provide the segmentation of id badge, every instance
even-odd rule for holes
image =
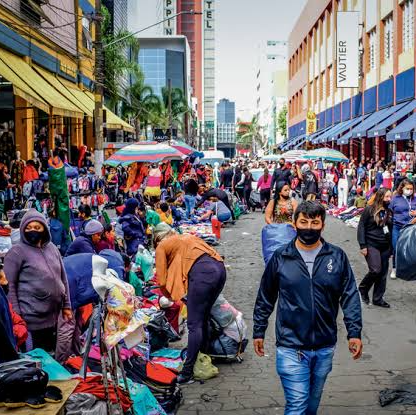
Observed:
[[[388,234],[389,233],[389,229],[387,225],[386,224],[383,228],[383,230],[384,234]]]

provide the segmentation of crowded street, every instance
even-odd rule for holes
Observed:
[[[0,0],[0,415],[416,415],[416,0],[24,0]]]
[[[416,366],[414,356],[416,340],[415,331],[410,328],[415,326],[416,306],[414,299],[416,292],[415,284],[398,280],[389,280],[386,297],[392,306],[390,310],[381,310],[372,306],[364,306],[363,355],[360,361],[354,362],[348,352],[346,335],[340,315],[339,322],[340,331],[333,369],[323,395],[320,415],[393,414],[416,414],[416,407],[396,405],[379,408],[379,392],[386,388],[399,389],[404,386],[414,385],[416,381]],[[272,324],[267,333],[266,358],[255,357],[250,344],[242,364],[220,365],[220,376],[202,385],[198,383],[187,386],[184,390],[185,403],[178,414],[185,415],[234,414],[242,415],[261,414],[284,414],[284,395],[275,374],[274,328]],[[260,213],[247,216],[225,233],[219,250],[225,257],[228,267],[228,279],[224,292],[227,299],[243,312],[251,333],[252,327],[252,311],[264,264],[261,254],[261,230],[264,219]],[[329,218],[324,234],[325,239],[342,247],[347,253],[359,282],[366,272],[365,262],[359,252],[356,240],[356,232],[336,219]]]

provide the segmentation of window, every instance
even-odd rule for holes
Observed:
[[[20,11],[23,17],[27,20],[37,25],[41,25],[41,20],[46,20],[49,24],[54,25],[54,24],[44,12],[41,7],[45,2],[42,0],[20,0]]]
[[[91,34],[91,23],[89,19],[84,15],[82,18],[82,43],[83,47],[90,51],[92,51],[93,46],[93,42]]]
[[[384,61],[387,61],[393,58],[393,17],[394,16],[390,15],[383,21],[384,27]]]
[[[369,70],[373,70],[377,68],[376,43],[377,36],[376,29],[374,29],[369,32]]]
[[[404,53],[414,48],[414,11],[413,6],[414,0],[406,0],[402,7],[402,20],[403,18],[402,25],[402,49]]]

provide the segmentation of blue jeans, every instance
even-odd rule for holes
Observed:
[[[231,213],[222,213],[217,215],[217,219],[222,223],[230,220],[231,218]]]
[[[280,377],[283,388],[286,401],[285,415],[316,415],[326,379],[332,368],[332,363],[335,347],[328,347],[313,351],[300,350],[283,347],[277,347],[276,364],[277,372]]]
[[[196,204],[196,197],[191,195],[185,195],[184,198],[186,210],[186,215],[188,219],[195,208]]]
[[[398,239],[402,228],[396,225],[393,225],[392,232],[392,238],[393,256],[393,268],[396,268],[396,248]]]

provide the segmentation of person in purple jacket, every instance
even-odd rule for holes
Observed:
[[[41,348],[49,352],[54,351],[56,344],[56,330],[59,314],[66,320],[72,319],[71,303],[67,278],[60,253],[57,247],[52,243],[46,220],[43,215],[39,213],[34,209],[30,209],[23,217],[20,228],[20,242],[11,248],[4,259],[4,270],[9,283],[9,291],[8,298],[14,309],[26,322],[32,342],[33,348]]]
[[[404,178],[401,182],[393,198],[389,207],[393,214],[392,243],[394,252],[393,255],[393,268],[390,276],[393,280],[396,278],[395,253],[397,242],[401,231],[407,224],[416,224],[416,201],[414,185],[410,180]]]

